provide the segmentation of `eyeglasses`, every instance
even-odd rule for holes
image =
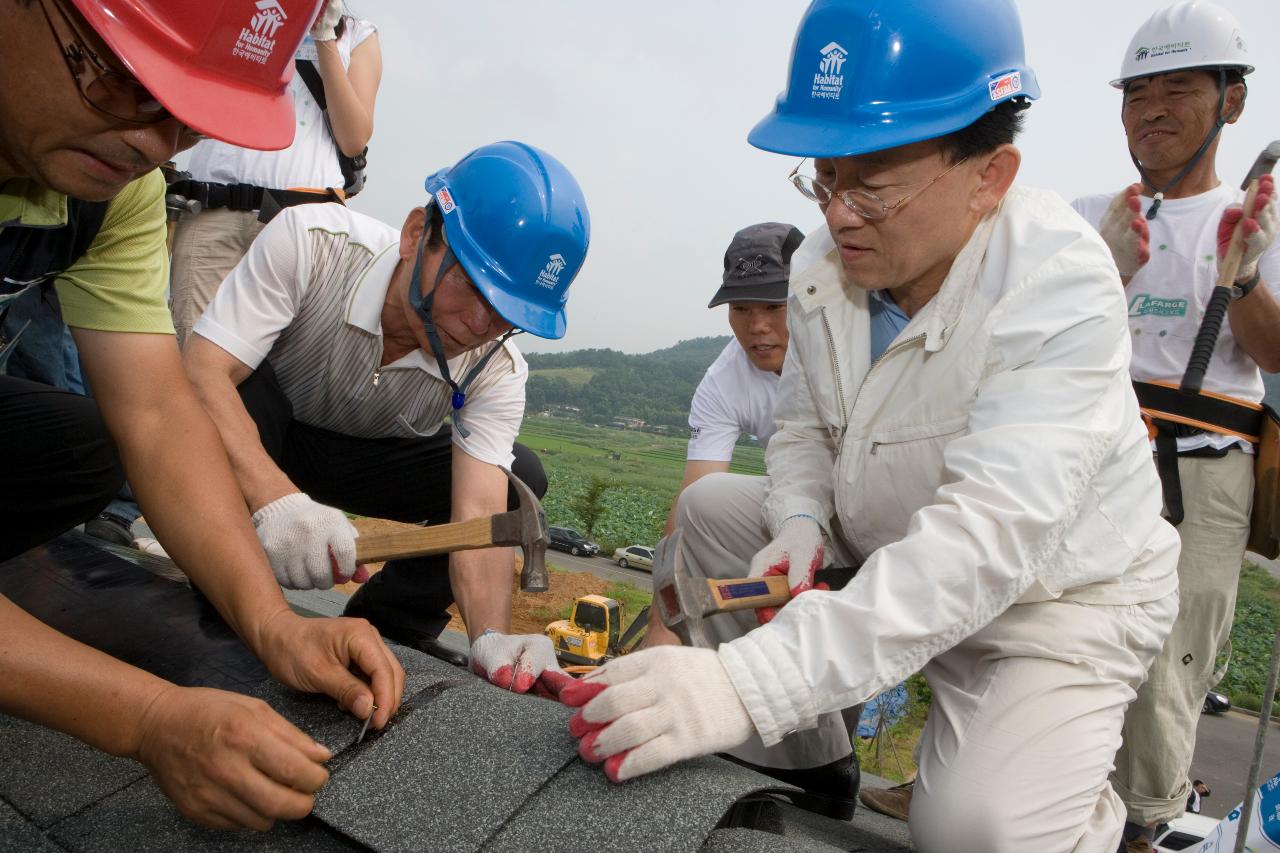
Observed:
[[[59,28],[50,14],[46,0],[40,0],[40,7],[82,98],[89,106],[114,118],[137,124],[155,124],[172,118],[171,113],[133,76],[110,67],[80,34],[72,18],[57,0],[49,0],[57,11],[63,29]],[[203,135],[183,125],[182,134],[184,143],[204,139]]]
[[[918,196],[939,180],[964,163],[968,158],[963,158],[950,166],[916,191],[900,199],[892,205],[888,204],[875,194],[865,189],[844,190],[837,192],[811,176],[799,174],[799,170],[806,160],[801,161],[788,176],[788,180],[807,198],[825,206],[835,197],[840,199],[846,207],[865,220],[878,221],[887,218],[889,213],[904,206],[912,199]]]

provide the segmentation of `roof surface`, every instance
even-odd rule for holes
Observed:
[[[329,698],[296,693],[274,681],[195,589],[153,576],[142,567],[152,559],[135,552],[101,547],[80,534],[69,534],[0,566],[0,592],[65,633],[182,684],[218,686],[257,696],[333,751],[330,783],[319,793],[313,815],[262,834],[214,832],[183,820],[138,763],[105,755],[65,735],[0,714],[0,850],[379,850],[511,851],[612,849],[744,851],[905,850],[903,825],[860,814],[852,825],[809,815],[767,794],[787,789],[771,778],[717,758],[700,759],[619,786],[579,759],[566,723],[572,711],[548,700],[507,693],[466,672],[407,648],[391,646],[407,671],[403,708],[387,728],[354,745],[361,722],[338,710]]]

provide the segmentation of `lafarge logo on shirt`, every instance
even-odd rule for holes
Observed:
[[[559,276],[567,264],[562,255],[558,253],[551,255],[546,265],[536,278],[539,285],[549,289],[554,289],[558,284]]]
[[[1138,294],[1130,301],[1128,316],[1135,317],[1151,315],[1160,316],[1179,317],[1186,316],[1188,303],[1186,299],[1168,299],[1153,297],[1148,294]]]
[[[257,12],[253,14],[247,27],[242,28],[231,54],[258,64],[266,64],[274,50],[276,41],[275,36],[288,17],[278,0],[258,0],[255,5]]]
[[[834,40],[820,50],[819,70],[814,76],[811,97],[835,100],[840,98],[843,85],[842,67],[848,56],[848,52]]]

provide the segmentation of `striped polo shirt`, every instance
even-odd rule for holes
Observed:
[[[337,204],[310,204],[285,209],[269,223],[222,285],[193,330],[253,369],[269,360],[299,422],[352,436],[370,438],[424,436],[438,433],[450,414],[451,387],[441,378],[434,358],[420,348],[383,367],[381,315],[392,277],[399,263],[399,230]],[[469,386],[461,420],[471,434],[465,438],[453,431],[453,444],[481,461],[509,468],[524,408],[527,365],[515,346],[508,341]],[[493,345],[487,344],[448,361],[450,374],[459,382]]]

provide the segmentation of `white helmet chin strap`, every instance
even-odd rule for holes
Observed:
[[[1164,199],[1165,193],[1179,183],[1195,166],[1206,152],[1228,120],[1235,116],[1223,116],[1223,109],[1225,105],[1226,81],[1227,68],[1221,65],[1218,69],[1219,77],[1219,98],[1215,123],[1198,149],[1183,168],[1163,187],[1157,187],[1151,179],[1132,149],[1130,149],[1131,158],[1140,175],[1144,184],[1154,191],[1153,203],[1146,214],[1146,220],[1154,220]]]

